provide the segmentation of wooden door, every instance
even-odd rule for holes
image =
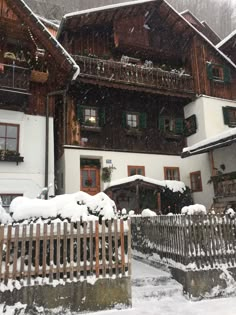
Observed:
[[[94,166],[85,166],[81,168],[81,191],[83,191],[91,195],[94,195],[100,192],[100,169]]]

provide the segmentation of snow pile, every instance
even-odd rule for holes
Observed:
[[[91,196],[84,192],[76,192],[78,193],[70,194],[60,195],[53,198],[49,200],[37,199],[32,199],[25,197],[16,197],[12,202],[10,206],[10,212],[14,221],[19,221],[27,219],[38,218],[42,217],[43,219],[59,217],[63,219],[69,218],[73,222],[78,221],[82,216],[82,220],[97,219],[97,217],[102,217],[105,219],[113,219],[116,215],[116,206],[114,202],[105,194],[101,192],[94,196]]]
[[[230,219],[234,219],[236,215],[235,211],[231,208],[228,208],[225,213],[225,215],[229,216]]]
[[[203,205],[199,204],[196,204],[192,205],[186,206],[181,209],[181,214],[186,215],[205,215],[207,214],[206,207]]]
[[[153,211],[149,209],[144,209],[141,214],[142,217],[150,217],[157,216],[157,214]]]
[[[0,196],[0,224],[7,224],[12,222],[12,218],[11,217],[2,206],[2,201]]]

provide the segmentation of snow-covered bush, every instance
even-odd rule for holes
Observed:
[[[195,205],[185,206],[181,209],[181,214],[186,215],[205,215],[207,214],[206,207],[204,205],[198,204],[193,204]]]
[[[11,217],[2,206],[0,202],[0,224],[7,224],[12,222],[12,218]]]
[[[141,214],[142,217],[150,217],[157,216],[157,214],[153,211],[149,209],[144,209]]]
[[[226,215],[231,219],[235,219],[236,215],[236,212],[233,210],[235,209],[229,208],[225,211],[225,215]]]
[[[115,203],[105,194],[101,192],[94,196],[89,195],[84,192],[76,192],[78,193],[71,194],[59,195],[49,200],[39,199],[32,199],[25,197],[16,197],[12,202],[10,206],[10,211],[13,221],[17,222],[25,220],[33,221],[38,218],[49,219],[58,218],[62,219],[67,219],[71,222],[79,221],[82,217],[83,221],[103,218],[107,220],[116,217],[117,212]]]

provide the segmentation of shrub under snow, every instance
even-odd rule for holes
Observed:
[[[181,210],[181,214],[186,215],[205,215],[207,214],[206,207],[204,205],[198,204],[193,204],[195,205],[184,206]]]
[[[142,217],[148,217],[157,216],[156,212],[153,211],[149,209],[144,209],[141,214]]]
[[[42,217],[44,219],[60,217],[62,219],[69,219],[73,222],[78,221],[82,217],[83,220],[97,219],[97,217],[102,217],[106,219],[113,219],[116,215],[116,206],[114,202],[105,194],[101,192],[94,196],[89,195],[84,192],[76,192],[78,193],[71,194],[59,195],[53,198],[48,200],[40,199],[32,199],[25,197],[16,197],[12,202],[10,206],[10,212],[14,221],[20,221],[28,219],[38,218]]]

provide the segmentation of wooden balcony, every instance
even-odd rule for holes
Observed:
[[[29,68],[20,67],[13,64],[14,65],[4,64],[0,63],[0,89],[3,90],[7,90],[28,94],[29,92],[30,78],[30,74],[31,72]]]
[[[133,89],[146,90],[155,93],[162,94],[168,94],[184,96],[185,95],[189,97],[194,94],[193,79],[190,75],[178,72],[170,71],[165,71],[159,68],[136,64],[120,62],[110,60],[106,60],[84,56],[74,55],[73,57],[80,67],[81,71],[80,77],[90,80],[88,82],[102,85],[118,87],[121,85],[126,86],[126,88]]]
[[[215,197],[217,198],[236,197],[236,172],[234,172],[232,173],[225,174],[218,176],[216,176],[212,177],[212,181],[213,181]]]

